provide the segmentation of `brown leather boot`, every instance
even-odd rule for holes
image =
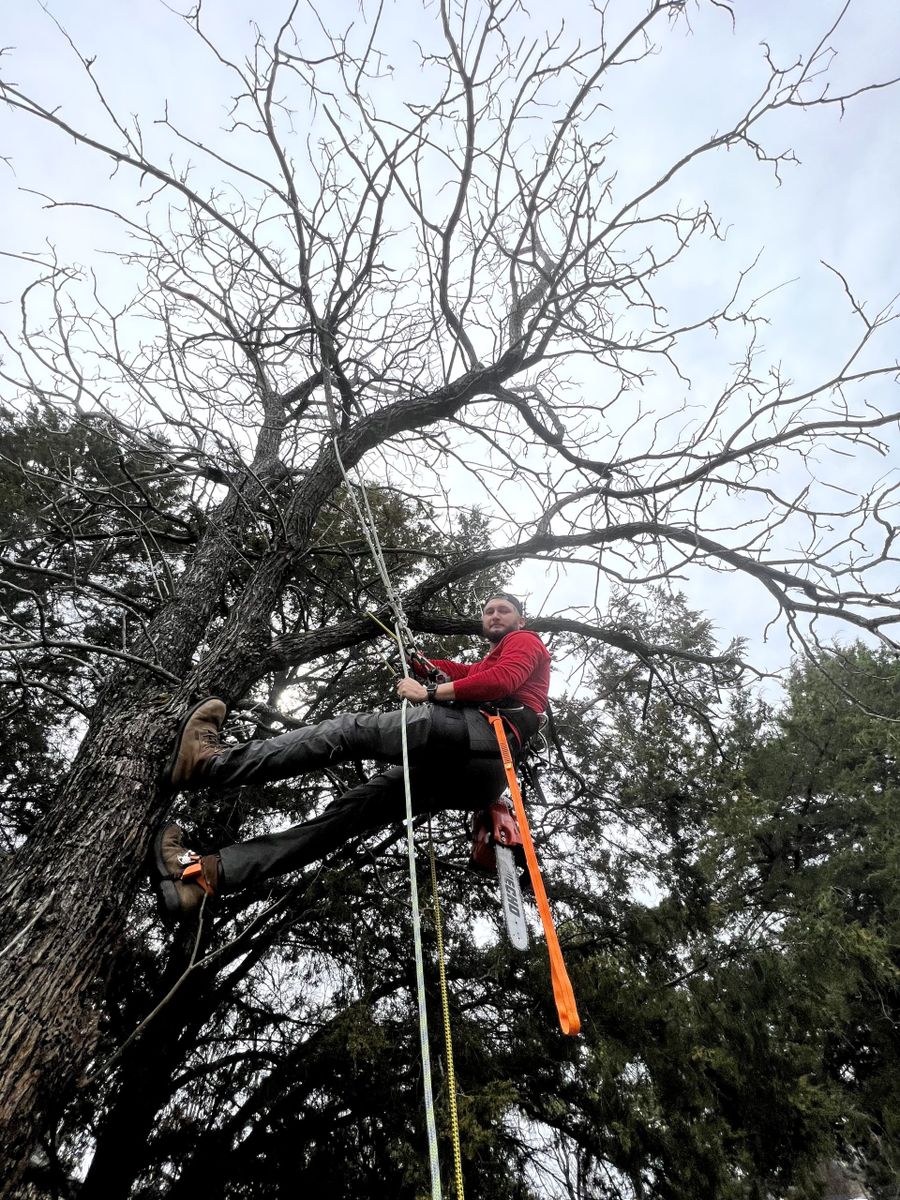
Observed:
[[[185,845],[183,831],[177,824],[171,823],[161,827],[154,840],[153,851],[155,874],[154,882],[163,919],[174,918],[188,920],[199,915],[205,897],[216,897],[220,884],[220,861],[217,854],[200,856]]]
[[[226,704],[218,697],[207,697],[192,707],[181,721],[177,731],[174,749],[163,775],[163,782],[172,790],[202,786],[202,776],[211,759],[221,752],[220,731],[227,712]]]

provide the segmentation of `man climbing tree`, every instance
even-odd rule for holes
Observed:
[[[217,896],[262,881],[310,863],[349,837],[403,818],[405,798],[401,740],[405,723],[415,810],[419,812],[452,808],[477,809],[488,807],[503,791],[506,781],[495,737],[482,710],[486,705],[501,715],[511,731],[514,755],[528,744],[546,707],[550,675],[550,655],[540,638],[524,628],[523,607],[517,598],[505,592],[489,599],[482,612],[483,633],[494,648],[474,666],[442,659],[433,664],[446,680],[424,684],[406,676],[397,684],[398,697],[416,706],[408,711],[349,714],[265,740],[253,740],[228,749],[218,737],[228,709],[222,700],[210,696],[191,708],[182,720],[164,782],[172,789],[219,788],[276,781],[352,759],[374,759],[396,764],[341,796],[314,819],[277,834],[260,837],[201,856],[185,847],[180,826],[164,824],[154,841],[154,862],[161,905],[166,913],[188,918],[200,909],[204,895]]]
[[[841,317],[817,347],[793,328],[780,346],[769,326],[771,283],[748,272],[755,248],[726,260],[720,233],[740,214],[714,211],[705,196],[722,194],[709,162],[740,190],[786,174],[802,117],[837,115],[890,102],[894,62],[834,72],[836,49],[853,42],[844,4],[834,19],[812,5],[803,35],[778,27],[780,6],[759,6],[759,30],[722,1],[576,1],[541,31],[519,4],[370,5],[350,26],[340,4],[314,18],[292,3],[247,8],[250,37],[241,41],[228,6],[165,7],[166,35],[135,33],[143,15],[129,8],[115,43],[93,48],[98,30],[76,4],[63,32],[42,6],[8,6],[16,27],[0,60],[9,206],[33,205],[34,229],[5,222],[1,388],[13,412],[34,406],[32,427],[2,444],[11,519],[5,532],[2,679],[13,729],[27,710],[41,722],[29,745],[50,750],[37,771],[12,744],[6,778],[30,780],[0,883],[0,1195],[10,1195],[37,1142],[51,1150],[64,1113],[93,1071],[111,1020],[124,1041],[127,1021],[108,1002],[122,947],[141,925],[141,887],[154,833],[172,798],[156,786],[179,718],[198,697],[222,694],[239,712],[263,704],[277,721],[286,696],[318,721],[316,673],[374,638],[366,610],[384,603],[354,532],[342,522],[350,472],[378,481],[421,536],[390,544],[403,604],[417,635],[469,635],[467,582],[490,569],[492,593],[522,563],[539,562],[551,585],[571,568],[588,575],[577,608],[542,597],[532,628],[618,648],[650,672],[643,704],[678,682],[684,661],[731,681],[746,668],[737,646],[701,649],[610,610],[610,587],[621,585],[636,602],[655,587],[756,588],[742,633],[762,632],[772,620],[806,652],[833,623],[887,640],[899,606],[890,585],[897,492],[865,456],[890,449],[897,412],[889,285],[856,295],[856,261],[821,272]],[[136,1063],[132,1077],[146,1132],[171,1095],[159,1078],[154,1109]],[[490,534],[476,546],[446,544],[480,502]],[[165,1069],[183,1078],[173,1004]],[[197,1142],[192,1128],[181,1146],[160,1152],[178,1173]],[[136,1109],[124,1100],[106,1141],[115,1150]],[[348,686],[334,712],[372,707]],[[651,119],[623,127],[645,94]],[[720,112],[696,101],[700,73]],[[266,931],[280,962],[288,932]],[[215,846],[260,832],[235,826]],[[39,435],[60,431],[36,454]]]

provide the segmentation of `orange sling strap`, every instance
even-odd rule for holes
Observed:
[[[566,969],[551,913],[524,808],[521,792],[516,775],[502,717],[485,713],[490,722],[497,740],[523,842],[526,860],[537,906],[541,918],[549,954],[552,986],[562,1033],[573,1037],[580,1032],[580,1020],[571,983]]]

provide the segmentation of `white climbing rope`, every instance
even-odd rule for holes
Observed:
[[[420,1040],[422,1063],[426,1124],[429,1152],[432,1200],[442,1200],[437,1133],[432,1080],[420,914],[416,868],[416,856],[407,729],[408,701],[404,699],[401,705],[401,737],[406,813],[405,821],[409,867],[411,907]],[[368,547],[381,579],[388,603],[394,615],[396,636],[404,675],[409,674],[405,645],[411,640],[404,612],[394,589],[383,553],[365,487],[361,482],[358,486],[363,498],[364,511],[357,500],[352,483],[342,461],[335,436],[332,440],[335,457]],[[323,369],[326,381],[330,373],[326,364]]]
[[[402,719],[401,732],[406,809],[406,824],[410,882],[410,890],[421,1053],[423,1070],[425,1109],[431,1177],[431,1188],[432,1200],[442,1200],[436,1124],[432,1083],[423,957],[421,937],[421,923],[418,896],[415,843],[413,833],[413,819],[406,718],[407,700],[403,699],[401,707]]]
[[[412,641],[411,632],[401,603],[394,589],[380,543],[366,488],[362,483],[356,484],[363,498],[363,507],[357,500],[353,485],[344,466],[337,444],[337,438],[333,437],[332,441],[335,457],[368,547],[377,569],[384,588],[387,601],[393,613],[404,672],[408,672],[404,646]]]

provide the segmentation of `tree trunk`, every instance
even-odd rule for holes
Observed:
[[[100,1123],[95,1152],[79,1195],[79,1200],[126,1200],[137,1177],[146,1166],[150,1153],[150,1137],[159,1112],[168,1102],[172,1093],[172,1076],[182,1057],[186,1031],[195,1032],[209,1015],[208,995],[213,978],[208,971],[196,971],[185,979],[176,993],[156,1017],[144,1036],[130,1047],[121,1066],[115,1093]],[[193,937],[182,946],[184,953],[175,955],[160,984],[159,997],[165,996],[188,966]]]
[[[158,766],[172,737],[173,713],[152,705],[148,687],[136,693],[133,681],[123,677],[99,708],[55,805],[16,858],[11,877],[3,889],[0,919],[0,1134],[0,1196],[11,1196],[39,1132],[54,1123],[85,1075],[95,1045],[101,998],[129,909],[142,876],[152,830],[162,815],[163,798],[157,793]]]
[[[10,876],[0,891],[0,1176],[0,1198],[12,1196],[39,1134],[56,1123],[90,1066],[104,991],[132,901],[143,877],[152,833],[164,814],[167,797],[158,787],[158,774],[169,753],[177,720],[199,686],[227,697],[241,694],[255,677],[253,664],[268,641],[268,607],[235,607],[212,653],[191,670],[191,659],[215,607],[233,555],[231,539],[239,535],[241,524],[230,517],[235,502],[229,500],[180,581],[179,594],[153,619],[146,642],[167,671],[187,678],[169,694],[158,677],[141,667],[113,672],[98,698],[87,733],[52,808],[14,858]],[[275,552],[255,570],[256,590],[272,591],[288,569],[289,556]]]

